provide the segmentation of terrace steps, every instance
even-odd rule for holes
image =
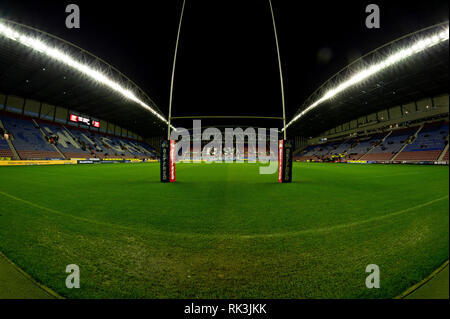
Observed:
[[[438,159],[438,161],[442,161],[446,159],[445,158],[446,156],[448,161],[449,144],[448,142]]]
[[[72,133],[69,129],[67,129],[65,125],[62,125],[63,128],[75,142],[77,139]]]
[[[402,147],[391,159],[391,161],[395,161],[395,160],[409,144],[414,143],[415,140],[420,132],[423,128],[425,124],[426,123],[422,123],[419,127],[415,134],[414,133],[414,138],[412,139],[410,143],[405,143]]]
[[[13,159],[21,160],[19,159],[21,159],[17,151],[11,141],[11,139],[7,139],[9,140],[6,140],[13,155]],[[0,118],[0,126],[5,132],[6,130],[6,129],[3,124]]]
[[[366,153],[362,154],[362,156],[357,159],[360,160],[367,155],[369,155],[371,151],[375,149],[378,145],[384,143],[385,140],[391,135],[393,131],[391,131],[393,130],[389,131],[387,135],[383,137],[383,138],[380,142],[380,143],[372,145],[372,146]]]
[[[335,148],[331,150],[326,154],[324,155],[330,156],[334,154],[335,153],[339,153],[335,151],[341,148],[341,147],[345,145],[350,141],[353,139],[351,138],[347,138],[342,141],[342,143],[338,144]],[[343,153],[346,153],[347,150],[345,149]]]
[[[46,139],[47,135],[46,134],[41,127],[35,120],[36,119],[32,119],[32,120],[35,125],[40,131],[44,139]],[[54,149],[59,153],[62,158],[67,159],[66,157],[61,151],[55,144],[51,144]]]

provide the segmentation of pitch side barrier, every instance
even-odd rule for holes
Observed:
[[[349,160],[344,163],[353,164],[401,164],[406,165],[404,164],[415,165],[448,165],[449,163],[450,162],[442,161],[374,161],[354,160]]]
[[[449,165],[449,161],[376,161],[356,160],[350,160],[339,162],[328,162],[324,161],[324,162],[305,160],[307,161],[298,160],[295,160],[295,162],[317,163],[325,163],[346,164],[383,164],[404,165]]]
[[[104,160],[98,159],[72,159],[68,160],[0,160],[0,166],[18,166],[41,165],[64,165],[87,164],[103,164],[124,163],[132,163],[153,162],[157,162],[157,160],[152,160],[130,159],[102,159]]]
[[[15,160],[11,161],[0,161],[0,166],[17,166],[36,165],[64,165],[77,164],[77,160]]]
[[[77,164],[104,164],[125,163],[133,163],[152,162],[157,162],[157,160],[145,159],[144,160],[138,159],[117,158],[103,159],[94,158],[90,159],[77,159]]]

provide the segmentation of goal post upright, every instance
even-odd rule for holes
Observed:
[[[281,97],[282,101],[283,123],[283,135],[285,141],[286,139],[286,121],[285,104],[285,100],[284,85],[281,60],[279,45],[278,37],[275,19],[273,8],[271,0],[269,0],[269,4],[271,13],[273,27],[277,54],[279,73],[280,79]]]
[[[287,141],[286,126],[285,99],[284,86],[281,59],[280,52],[279,43],[276,25],[275,17],[271,0],[268,0],[270,8],[272,20],[274,34],[277,53],[278,64],[280,81],[281,95],[282,104],[283,120],[283,140],[279,140],[278,147],[279,154],[278,157],[279,164],[278,167],[278,182],[283,183],[288,183],[292,182],[293,151],[294,146],[292,141]]]
[[[173,94],[174,78],[175,74],[176,62],[177,58],[179,41],[181,30],[182,22],[184,14],[185,4],[185,0],[183,0],[179,23],[177,33],[174,56],[173,61],[171,79],[170,89],[169,102],[168,125],[167,132],[167,140],[170,140],[171,120],[172,116],[171,115],[172,110]]]
[[[293,147],[293,142],[287,140],[286,127],[285,97],[283,76],[278,37],[272,1],[268,0],[270,8],[274,33],[277,54],[280,82],[282,106],[282,117],[254,117],[252,118],[282,119],[283,123],[283,138],[278,144],[280,149],[278,158],[279,166],[279,177],[278,181],[282,183],[287,183],[292,182],[292,169]],[[173,92],[175,72],[182,22],[184,13],[186,0],[183,1],[178,27],[174,53],[171,78],[169,100],[169,108],[167,126],[167,140],[161,140],[161,155],[160,159],[161,173],[161,182],[175,182],[175,156],[174,152],[175,146],[175,141],[170,141],[173,97]],[[173,117],[173,119],[182,118],[191,118],[189,117]],[[209,116],[204,116],[204,118],[209,118]],[[227,118],[232,118],[235,116],[230,116]],[[214,117],[218,118],[219,116]]]
[[[173,92],[175,72],[179,41],[181,29],[185,6],[185,0],[183,2],[179,21],[176,40],[175,47],[172,69],[170,88],[169,99],[169,109],[167,125],[167,140],[162,140],[160,148],[160,176],[161,182],[168,183],[175,182],[176,178],[175,169],[175,141],[170,139],[171,131],[172,108],[173,98]]]

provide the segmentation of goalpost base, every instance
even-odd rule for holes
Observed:
[[[175,140],[162,140],[160,146],[160,180],[164,183],[171,183],[176,181],[175,156],[175,151],[176,145]],[[292,181],[293,155],[294,147],[293,141],[289,140],[279,140],[278,145],[278,183],[291,183]]]
[[[292,176],[293,156],[294,146],[293,141],[289,140],[279,140],[278,147],[278,154],[279,152],[278,161],[278,183],[292,183]]]
[[[175,159],[175,140],[162,140],[160,146],[160,178],[161,182],[166,183],[176,182]]]

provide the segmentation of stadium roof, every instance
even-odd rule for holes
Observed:
[[[353,62],[334,75],[322,85],[302,104],[293,118],[288,120],[288,126],[287,131],[290,136],[315,136],[350,120],[394,106],[439,94],[448,93],[449,73],[449,55],[448,22],[417,31],[390,42],[372,51]],[[412,55],[402,56],[395,62],[374,72],[360,81],[352,81],[360,74],[367,71],[373,66],[384,62],[402,50],[408,50],[414,46]],[[420,50],[414,51],[418,46]]]
[[[0,25],[8,26],[27,36],[40,39],[49,47],[56,48],[81,63],[87,65],[92,69],[100,72],[115,83],[121,86],[122,90],[115,89],[98,80],[95,75],[83,73],[32,48],[21,43],[20,37],[13,40],[0,31],[0,86],[3,93],[20,96],[64,107],[108,121],[130,130],[144,137],[164,135],[166,128],[166,118],[150,97],[131,80],[111,65],[83,49],[51,34],[17,23],[0,19]],[[448,92],[448,39],[409,57],[347,88],[332,98],[323,101],[313,108],[308,109],[332,89],[345,82],[355,74],[371,65],[378,63],[399,50],[409,46],[424,38],[448,29],[448,22],[441,24],[406,35],[372,51],[355,61],[334,75],[314,92],[299,108],[294,118],[287,118],[289,136],[314,136],[349,120],[393,106],[410,102],[417,99]],[[252,119],[232,119],[236,124],[251,126]],[[132,97],[127,95],[133,91]],[[224,122],[217,120],[217,124]]]
[[[130,130],[144,137],[161,135],[167,126],[165,117],[149,96],[130,79],[108,63],[77,46],[57,37],[42,31],[20,24],[0,18],[0,86],[3,93],[36,100],[54,105],[63,107],[110,122]]]

